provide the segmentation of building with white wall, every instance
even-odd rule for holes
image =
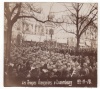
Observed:
[[[53,28],[54,34],[52,36],[52,40],[57,42],[60,43],[65,43],[69,46],[74,46],[75,48],[76,44],[76,36],[74,34],[66,32],[67,31],[63,30],[64,29],[60,26],[58,27],[54,25],[56,24],[49,22],[45,23],[41,23],[37,22],[33,19],[25,19],[23,20],[18,20],[13,27],[13,31],[12,34],[13,38],[16,38],[18,34],[21,34],[25,42],[26,41],[31,41],[44,42],[46,40],[51,40],[51,37],[49,32],[51,28],[52,30]],[[91,36],[91,32],[90,30],[94,28],[88,28],[90,29],[86,31],[81,37],[80,42],[80,46],[84,46],[88,45],[91,46],[91,44],[94,45],[92,44],[96,45],[97,39],[94,40],[96,41],[92,41],[93,37],[98,33],[93,33]],[[70,25],[64,26],[66,25],[62,26],[68,31],[75,32],[75,27],[76,29],[75,25],[72,25],[68,26]]]

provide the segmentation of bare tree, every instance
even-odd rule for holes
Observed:
[[[25,18],[30,18],[34,19],[39,22],[44,23],[48,22],[57,23],[65,23],[62,21],[63,22],[53,21],[54,20],[50,18],[52,18],[49,14],[46,20],[42,20],[36,16],[38,15],[36,14],[41,14],[42,10],[42,8],[35,8],[34,4],[33,6],[34,3],[23,3],[17,2],[19,3],[13,2],[15,3],[11,2],[5,2],[4,5],[4,14],[5,18],[7,21],[6,25],[7,23],[7,44],[6,49],[7,47],[6,52],[7,55],[6,56],[9,61],[10,57],[10,53],[9,50],[10,52],[11,42],[12,32],[12,28],[14,24],[18,19]],[[31,15],[30,13],[31,11]]]
[[[11,12],[10,8],[9,3],[4,3],[5,7],[4,10],[4,14],[7,20],[7,48],[6,46],[7,50],[6,48],[7,53],[8,54],[6,55],[8,60],[10,57],[10,51],[9,53],[11,42],[12,28],[13,25],[16,21],[18,16],[19,16],[21,8],[21,3],[15,5],[15,6],[12,10]],[[17,13],[12,19],[12,17],[14,10],[15,10],[18,9],[17,12]]]
[[[6,49],[7,47],[6,52],[7,55],[6,56],[9,61],[10,57],[10,53],[9,50],[10,52],[11,42],[12,32],[12,28],[15,22],[20,18],[22,18],[26,16],[28,19],[28,17],[33,18],[36,20],[37,20],[39,19],[35,18],[35,16],[30,17],[32,16],[23,15],[25,16],[20,16],[22,12],[22,8],[26,9],[24,7],[26,6],[22,4],[24,3],[15,3],[11,2],[13,3],[7,2],[5,2],[4,5],[4,14],[5,18],[7,21],[6,25],[7,23],[6,27],[7,25],[7,42]],[[34,8],[32,8],[30,4],[27,4],[28,8],[30,9],[35,13],[41,13],[41,10]],[[40,21],[41,23],[41,20]]]
[[[74,12],[73,12],[68,8],[66,4],[64,4],[64,5],[70,13],[70,16],[68,16],[73,24],[76,26],[76,30],[74,34],[74,32],[68,32],[73,34],[76,35],[77,42],[76,47],[76,51],[78,51],[79,47],[80,39],[83,33],[87,31],[89,27],[89,26],[95,24],[96,19],[97,21],[97,15],[98,11],[97,8],[97,4],[96,3],[94,4],[90,4],[91,8],[91,9],[87,11],[89,12],[85,15],[82,15],[80,14],[81,10],[84,5],[83,3],[72,3],[72,7],[74,10]],[[66,30],[68,29],[64,29],[67,33],[68,31]],[[97,27],[95,25],[93,26]],[[88,9],[87,7],[86,9]]]
[[[7,48],[6,46],[7,50],[7,58],[9,61],[10,57],[10,51],[9,53],[11,45],[11,44],[12,28],[14,24],[18,19],[25,18],[32,18],[39,22],[43,23],[50,22],[59,24],[64,23],[65,23],[67,22],[63,20],[61,21],[55,20],[53,21],[54,16],[53,18],[51,14],[51,17],[49,14],[46,20],[42,20],[36,16],[38,15],[36,14],[41,14],[42,10],[41,8],[35,8],[35,6],[30,4],[33,4],[31,3],[15,3],[5,2],[4,5],[5,5],[4,10],[4,15],[7,21]],[[72,4],[73,9],[74,7],[75,13],[71,12],[71,10],[67,8],[67,6],[65,5],[67,9],[67,11],[69,11],[75,19],[74,20],[71,18],[70,18],[72,22],[72,23],[76,25],[76,29],[77,29],[75,34],[77,38],[77,49],[79,48],[79,44],[81,35],[87,30],[89,25],[96,20],[97,14],[97,5],[93,5],[91,11],[90,9],[90,13],[87,14],[89,15],[84,16],[80,16],[79,13],[80,12],[83,5],[84,4],[74,3],[76,4]],[[32,12],[32,14],[29,13]],[[86,20],[89,19],[88,21]],[[66,31],[68,32],[67,29]],[[69,32],[72,33],[74,32]]]

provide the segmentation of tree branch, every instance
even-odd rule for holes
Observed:
[[[81,9],[84,4],[80,4],[79,10],[81,10]]]
[[[19,14],[20,16],[21,7],[21,3],[19,3],[18,6],[18,10],[16,14],[12,19],[12,24],[13,24],[17,21]]]
[[[80,27],[78,28],[81,29],[82,24],[86,21],[93,11],[97,9],[95,8],[93,9],[94,6],[93,6],[90,11],[88,15],[87,16],[86,15],[84,19],[79,22],[80,23],[81,23]]]
[[[44,21],[40,20],[33,16],[28,16],[24,15],[22,16],[18,16],[18,19],[23,18],[31,18],[35,19],[35,20],[40,22],[43,23],[49,22],[58,23],[66,23],[68,22],[60,21],[53,21],[48,19]],[[69,23],[67,24],[71,24],[73,23]]]
[[[68,9],[66,5],[65,6],[65,2],[64,5],[70,13],[76,17],[76,15],[72,12],[70,11],[72,10]]]
[[[70,32],[65,29],[64,28],[62,25],[60,25],[65,32],[70,33],[76,35],[74,32]]]
[[[87,29],[89,25],[93,22],[93,20],[95,17],[97,13],[98,12],[96,12],[89,22],[87,24],[81,31],[79,35],[81,36]]]
[[[11,15],[12,15],[14,11],[18,8],[18,4],[16,4],[16,5],[12,10]]]
[[[41,13],[41,9],[40,11],[36,10],[35,11],[35,7],[33,10],[33,8],[30,4],[24,3],[28,6],[27,7],[31,8],[29,9],[36,13]]]
[[[72,23],[76,25],[77,24],[73,21],[75,20],[71,20],[73,19],[69,16],[68,16],[72,22]]]

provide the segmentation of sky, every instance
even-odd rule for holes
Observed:
[[[49,11],[50,12],[54,13],[56,19],[61,19],[62,17],[62,16],[66,15],[70,15],[66,7],[63,5],[66,4],[67,7],[74,13],[75,13],[75,11],[72,6],[72,3],[63,3],[64,2],[60,3],[54,2],[45,3],[41,2],[43,3],[29,3],[32,4],[37,8],[42,8],[42,14],[40,14],[40,17],[37,15],[35,15],[39,17],[38,19],[45,20],[46,20],[48,15],[49,15]],[[85,15],[85,14],[89,13],[89,11],[91,8],[93,4],[90,5],[90,3],[85,3],[81,9],[80,13],[81,15]],[[59,27],[60,28],[54,28],[58,31],[59,30],[64,28],[68,30],[67,31],[71,32],[69,31],[73,32],[70,30],[74,30],[75,33],[76,31],[76,27],[72,25],[69,26],[68,24],[67,27],[64,25],[63,24],[63,28]],[[31,20],[27,22],[29,23],[30,21],[32,24],[36,24],[38,22],[35,21],[33,22],[34,19],[29,19]],[[67,35],[65,34],[60,32],[60,35],[65,36],[63,35]],[[21,23],[17,24],[19,27],[20,24]],[[29,13],[28,11],[27,15]],[[66,9],[67,11],[65,11]]]
[[[42,12],[43,15],[40,15],[43,17],[40,17],[44,20],[45,20],[50,12],[55,12],[53,13],[56,17],[54,18],[61,18],[63,14],[64,15],[67,15],[65,14],[69,15],[69,12],[64,5],[65,4],[66,4],[66,5],[72,12],[76,12],[75,11],[72,6],[72,3],[64,3],[65,2],[59,3],[55,2],[45,3],[41,2],[43,3],[35,3],[37,6],[38,7],[42,8],[43,11]],[[82,15],[86,15],[88,12],[89,14],[89,12],[91,8],[94,3],[91,3],[91,6],[90,3],[85,3],[82,7],[80,13]],[[66,10],[66,11],[65,12],[65,10]]]

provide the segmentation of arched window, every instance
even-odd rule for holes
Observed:
[[[37,25],[35,25],[35,31],[34,32],[36,36]]]
[[[44,35],[44,29],[42,27],[41,32],[41,34]]]
[[[46,34],[48,34],[48,29],[46,29]]]
[[[41,26],[39,25],[38,24],[38,29],[37,34],[39,35],[41,31],[39,30],[41,30]]]

